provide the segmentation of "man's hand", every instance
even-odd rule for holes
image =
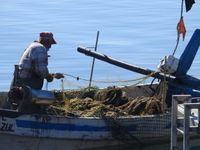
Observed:
[[[46,79],[48,82],[52,82],[53,80],[53,78],[59,79],[64,78],[64,74],[62,73],[49,73],[46,78]]]
[[[46,79],[48,82],[52,82],[54,77],[54,74],[49,73],[46,77]]]
[[[62,73],[57,73],[53,74],[53,77],[57,79],[59,79],[64,78],[64,74]]]

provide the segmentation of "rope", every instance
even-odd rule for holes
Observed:
[[[174,56],[175,53],[178,47],[180,39],[180,35],[178,29],[178,23],[177,26],[177,43],[176,44],[172,55]],[[180,21],[183,17],[183,6],[184,0],[182,0],[181,7],[181,8]]]
[[[161,88],[160,90],[159,97],[161,97],[162,103],[161,101],[162,105],[161,104],[162,107],[161,108],[163,113],[165,109],[165,102],[164,101],[166,97],[168,88],[167,81],[165,80],[161,83],[160,87],[161,85],[160,89]]]
[[[66,97],[64,91],[64,81],[65,80],[61,79],[61,87],[62,93],[62,97],[65,101]]]
[[[124,143],[125,144],[132,145],[130,144],[135,144],[134,141],[138,144],[134,145],[139,147],[137,148],[140,150],[141,150],[144,145],[144,143],[139,139],[131,134],[126,127],[121,125],[115,118],[111,117],[107,117],[103,111],[104,110],[100,110],[100,114],[102,119],[105,121],[106,125],[110,128],[112,136],[114,139],[119,140],[119,141]]]
[[[156,72],[154,72],[150,74],[140,78],[128,80],[118,80],[112,81],[98,80],[92,80],[93,83],[106,83],[104,84],[111,83],[122,83],[125,82],[123,83],[132,82],[138,81],[137,85],[138,84],[142,82],[148,78],[153,76]],[[90,80],[84,78],[78,77],[80,76],[75,76],[70,74],[66,74],[65,72],[64,76],[66,76],[71,77],[79,81],[80,80],[84,81],[89,82]]]
[[[164,70],[164,79],[161,83],[160,81],[160,90],[158,96],[159,97],[161,97],[161,101],[162,105],[161,109],[163,109],[160,111],[164,112],[165,107],[164,103],[165,104],[164,100],[165,100],[167,93],[168,89],[168,85],[166,79],[166,74],[168,73],[167,70]]]

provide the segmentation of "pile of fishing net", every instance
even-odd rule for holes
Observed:
[[[162,99],[160,96],[144,97],[139,97],[133,98],[127,97],[123,90],[120,88],[111,87],[111,88],[102,89],[94,88],[80,90],[72,91],[65,91],[64,93],[60,91],[55,92],[56,98],[60,101],[54,105],[49,108],[49,114],[65,115],[67,114],[84,117],[102,117],[102,115],[106,116],[117,117],[121,116],[138,115],[149,115],[158,114],[163,112]]]

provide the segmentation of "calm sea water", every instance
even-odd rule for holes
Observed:
[[[176,25],[180,17],[180,12],[181,0],[169,0],[165,1],[157,0],[152,1],[148,0],[139,1],[131,0],[117,0],[113,1],[93,0],[61,0],[57,1],[51,0],[36,0],[32,1],[22,0],[1,0],[0,11],[0,43],[1,47],[0,60],[0,89],[5,91],[9,89],[10,82],[13,76],[14,64],[17,64],[24,49],[34,40],[38,38],[39,31],[49,31],[53,32],[58,44],[53,46],[50,51],[49,68],[50,72],[61,72],[86,79],[89,79],[92,62],[92,58],[77,52],[77,46],[94,47],[97,30],[100,32],[98,47],[97,51],[124,61],[128,63],[155,70],[161,58],[166,55],[172,54],[176,43]],[[141,77],[141,75],[133,72],[127,71],[121,68],[96,60],[94,69],[93,80],[128,80]],[[184,12],[184,18],[187,31],[185,42],[181,41],[175,56],[179,57],[189,40],[195,29],[200,27],[200,4],[198,0],[189,13]],[[71,88],[76,88],[82,86],[87,86],[88,82],[77,81],[67,75],[64,85],[66,89]],[[200,54],[198,53],[191,68],[189,73],[200,78],[199,62]],[[61,89],[61,83],[59,80],[48,84],[48,89]],[[97,86],[109,86],[109,84],[97,84]]]

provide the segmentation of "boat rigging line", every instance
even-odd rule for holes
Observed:
[[[98,80],[92,80],[93,83],[106,83],[104,84],[111,83],[121,83],[126,82],[124,83],[131,82],[140,81],[136,84],[138,84],[142,82],[148,78],[152,76],[153,73],[152,73],[148,75],[146,75],[146,76],[135,79],[127,80],[118,80],[112,81]],[[76,76],[69,74],[64,73],[64,76],[66,76],[76,79],[77,81],[80,80],[87,82],[91,81],[90,80],[83,78],[82,78],[78,76]]]
[[[180,19],[178,23],[176,28],[177,30],[177,41],[172,55],[174,56],[175,53],[179,44],[180,38],[180,34],[183,34],[183,40],[184,40],[186,32],[186,31],[183,19],[183,8],[184,0],[182,0],[181,6],[181,10]]]
[[[175,53],[179,44],[180,38],[181,33],[183,37],[183,41],[184,39],[186,34],[186,30],[183,18],[183,9],[184,1],[185,1],[186,12],[188,12],[192,7],[192,6],[195,2],[195,0],[186,0],[182,0],[181,6],[181,10],[180,19],[177,25],[177,42],[175,46],[175,48],[172,55],[174,56]]]

